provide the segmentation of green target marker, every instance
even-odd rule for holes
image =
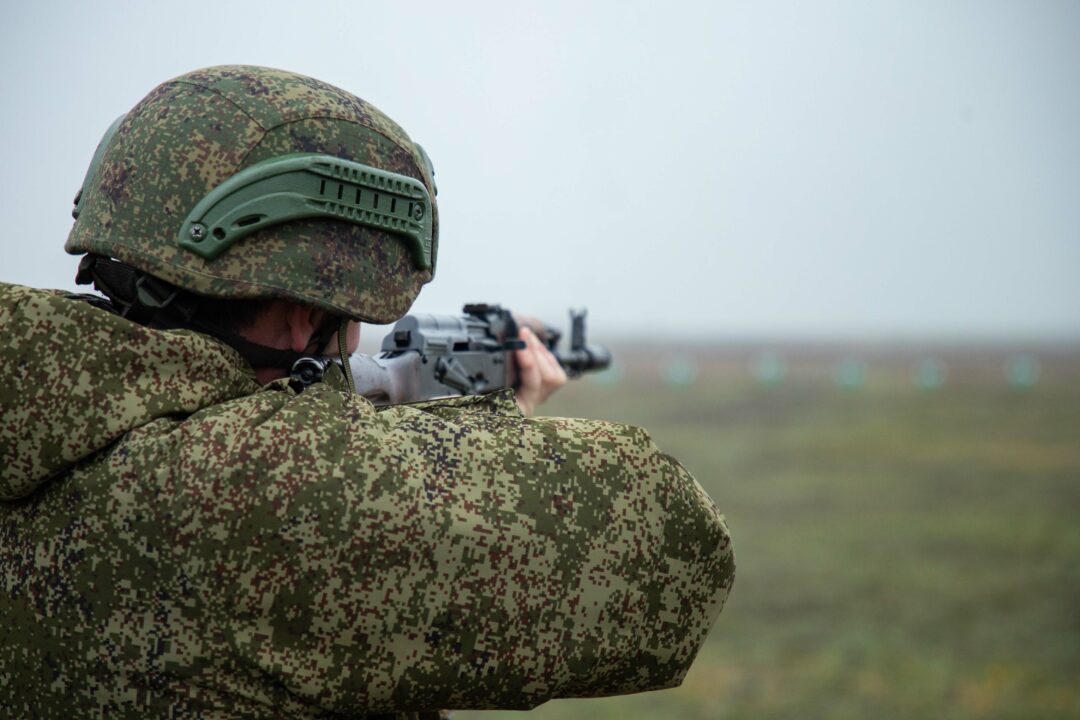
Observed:
[[[1027,354],[1019,354],[1009,358],[1006,364],[1006,373],[1009,384],[1013,387],[1019,389],[1027,389],[1036,385],[1041,375],[1041,366],[1039,362],[1034,356]]]
[[[769,351],[762,354],[755,359],[752,369],[755,380],[762,385],[771,386],[779,384],[786,377],[787,366],[784,358],[774,352]]]
[[[946,382],[947,370],[943,361],[935,357],[927,357],[919,360],[915,368],[913,375],[914,384],[922,390],[931,391],[941,388]]]
[[[688,387],[696,383],[698,372],[697,363],[689,356],[676,356],[668,360],[661,368],[661,377],[665,384],[671,387]]]
[[[837,386],[846,390],[856,390],[862,387],[865,383],[866,371],[865,365],[862,360],[855,358],[845,358],[838,363],[834,368],[833,377],[834,382]]]
[[[611,365],[603,370],[587,376],[591,382],[604,386],[615,386],[620,384],[623,378],[623,372],[620,366],[615,365]]]

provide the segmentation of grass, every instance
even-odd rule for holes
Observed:
[[[754,385],[741,360],[703,355],[693,387],[668,388],[644,358],[631,356],[620,385],[580,382],[544,407],[548,414],[615,419],[648,427],[659,445],[689,468],[727,515],[740,568],[730,601],[683,685],[679,689],[620,698],[550,702],[533,713],[535,718],[894,718],[1080,718],[1080,357],[1067,357],[1045,371],[1039,385],[1023,391],[1008,387],[983,356],[952,364],[950,382],[933,392],[916,389],[902,365],[877,372],[871,362],[865,386],[851,391],[833,386],[828,371],[812,360],[793,367],[784,381],[774,386]],[[455,718],[494,720],[519,714],[458,712]]]

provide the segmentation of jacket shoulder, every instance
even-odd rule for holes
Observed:
[[[597,696],[669,687],[679,683],[726,599],[734,568],[727,528],[717,508],[681,465],[658,450],[644,430],[612,423],[562,418],[524,418],[508,397],[475,398],[374,410],[366,400],[317,385],[298,395],[264,392],[194,414],[172,432],[190,474],[160,492],[181,530],[171,542],[181,562],[216,570],[204,587],[222,595],[220,624],[242,616],[267,632],[249,633],[235,646],[248,662],[269,663],[290,687],[319,687],[330,709],[377,711],[410,708],[529,708],[554,697]],[[318,667],[350,668],[328,677]]]

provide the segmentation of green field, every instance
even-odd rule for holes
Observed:
[[[620,698],[550,702],[533,713],[535,718],[935,718],[1080,718],[1080,354],[1062,350],[1043,362],[1039,384],[1022,390],[1006,384],[1000,355],[990,351],[949,356],[947,383],[931,391],[913,386],[909,360],[884,355],[867,359],[865,382],[855,389],[835,385],[828,352],[793,359],[783,380],[771,386],[756,384],[747,368],[748,356],[717,351],[689,353],[698,368],[694,384],[674,388],[660,381],[656,361],[640,352],[624,352],[621,383],[580,382],[544,408],[547,414],[616,419],[650,428],[659,446],[682,460],[728,516],[739,567],[731,599],[684,683],[679,689]],[[456,718],[520,717],[518,713],[458,712]]]

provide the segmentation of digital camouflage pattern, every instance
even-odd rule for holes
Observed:
[[[529,708],[550,698],[634,692],[679,684],[722,606],[734,576],[733,556],[723,517],[679,463],[660,453],[642,430],[605,422],[521,416],[510,393],[375,410],[365,399],[341,391],[340,373],[298,395],[283,380],[261,387],[235,351],[195,332],[151,330],[57,293],[0,285],[0,462],[4,468],[0,494],[0,706],[10,716],[44,718],[94,717],[320,718],[452,708]]]
[[[112,257],[193,292],[220,298],[285,298],[326,309],[334,314],[385,325],[404,315],[434,270],[418,270],[400,236],[343,221],[321,219],[298,221],[263,229],[240,241],[212,262],[178,246],[178,233],[189,212],[209,192],[237,172],[261,160],[293,153],[318,153],[340,157],[418,179],[426,185],[434,207],[435,185],[420,151],[400,127],[369,103],[326,83],[289,72],[250,66],[223,66],[192,72],[160,85],[126,115],[104,153],[100,169],[84,188],[81,210],[65,246],[69,254],[92,253]],[[436,213],[432,250],[437,255],[438,218]]]

